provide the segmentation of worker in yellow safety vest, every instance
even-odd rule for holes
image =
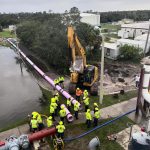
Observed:
[[[63,89],[64,87],[64,77],[62,76],[60,77],[59,77],[58,81],[59,79],[59,82],[60,85]]]
[[[37,131],[38,129],[38,122],[35,116],[34,117],[33,116],[30,122],[30,123],[32,130],[33,133]]]
[[[38,129],[39,131],[43,129],[44,126],[41,115],[39,113],[37,117],[38,125]]]
[[[50,105],[50,115],[52,116],[52,120],[55,121],[55,110],[53,106],[54,105]]]
[[[57,105],[58,110],[60,110],[60,106],[59,97],[59,93],[58,92],[54,95],[55,101],[56,102],[58,106]]]
[[[99,107],[97,103],[94,103],[94,110],[93,108],[94,114],[96,110],[95,109]]]
[[[71,108],[71,99],[69,99],[71,98],[67,99],[67,107],[70,112]]]
[[[64,106],[62,104],[61,108],[60,112],[59,110],[60,119],[63,123],[64,121],[65,116],[66,118],[66,111]]]
[[[55,116],[57,116],[57,112],[58,110],[57,106],[58,106],[56,102],[54,102],[50,104],[54,107],[54,112]]]
[[[89,95],[87,90],[84,90],[83,94],[83,98],[84,96],[85,98],[89,96],[87,95]]]
[[[87,109],[87,112],[85,113],[86,117],[86,121],[87,127],[88,129],[91,125],[92,117],[90,109]]]
[[[49,116],[47,119],[47,126],[48,128],[52,126],[53,125],[52,116]]]
[[[83,97],[83,101],[85,106],[85,113],[89,107],[89,97]]]
[[[62,120],[61,122],[60,120],[59,125],[56,126],[57,132],[57,134],[58,138],[62,138],[62,140],[64,136],[65,126],[64,127]]]
[[[98,120],[100,117],[100,112],[98,108],[95,108],[94,119],[94,126],[97,126],[98,124]]]
[[[59,84],[59,80],[56,78],[54,81],[55,86]]]
[[[32,118],[37,118],[37,117],[39,113],[35,111],[33,112],[32,113]]]
[[[78,115],[79,107],[79,103],[77,101],[74,105],[75,118],[78,119]]]

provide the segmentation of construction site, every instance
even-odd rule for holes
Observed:
[[[100,14],[96,13],[80,13],[80,20],[77,25],[72,20],[68,23],[66,18],[74,16],[77,17],[77,13],[70,14],[66,12],[61,16],[62,20],[59,20],[56,15],[54,21],[54,26],[58,23],[58,28],[45,28],[49,26],[49,22],[44,22],[41,18],[41,14],[36,18],[45,23],[44,29],[38,23],[34,27],[34,23],[28,24],[28,22],[22,23],[20,17],[18,24],[9,26],[9,31],[5,28],[0,33],[0,64],[1,73],[0,78],[0,150],[111,150],[150,150],[150,58],[149,54],[150,46],[150,41],[149,37],[150,31],[150,21],[133,23],[129,18],[127,25],[125,19],[117,23],[124,23],[119,28],[111,24],[100,24]],[[124,46],[126,52],[129,49],[138,50],[139,54],[131,53],[126,53],[127,60],[120,49]],[[51,40],[56,39],[53,44],[62,48],[60,49],[55,49],[47,37],[49,36]],[[65,28],[65,30],[55,35],[51,30],[59,31]],[[39,34],[34,33],[34,28],[39,29],[38,24],[40,28]],[[50,17],[56,14],[47,13]],[[91,34],[83,35],[88,32],[91,32]],[[58,43],[57,38],[63,43]],[[58,58],[54,62],[53,57]],[[66,37],[65,41],[62,36]],[[89,38],[87,41],[84,39]],[[85,32],[81,32],[85,29]],[[65,49],[62,53],[62,49]]]

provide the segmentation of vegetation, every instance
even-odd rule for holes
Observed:
[[[73,144],[74,145],[76,145],[76,148],[74,148],[76,150],[79,146],[80,148],[80,150],[84,150],[87,149],[88,145],[90,140],[96,136],[98,136],[99,139],[101,144],[101,149],[106,150],[112,149],[113,150],[123,150],[123,149],[117,142],[113,141],[109,141],[106,136],[117,133],[122,130],[128,127],[127,124],[128,123],[134,123],[131,120],[126,117],[124,117],[117,121],[112,124],[106,126],[91,133],[87,135],[80,139],[75,140],[70,142],[66,142],[65,145],[65,149],[68,150],[72,147],[73,150]],[[65,134],[66,138],[70,137],[74,137],[83,133],[89,130],[89,128],[88,130],[83,122],[82,124],[74,125],[68,125],[66,128],[66,132]],[[111,119],[103,119],[105,120],[101,120],[99,124],[102,124]],[[82,146],[81,144],[82,142]],[[92,130],[92,127],[91,128]]]
[[[16,36],[8,30],[2,30],[4,31],[0,32],[0,38],[11,38]]]
[[[141,48],[133,46],[126,44],[124,45],[119,48],[120,50],[120,54],[118,58],[120,60],[126,60],[127,61],[128,60],[138,62],[136,61],[140,61],[143,55],[142,50]]]
[[[70,19],[64,19],[65,17],[58,14],[51,14],[51,16],[50,16],[44,20],[40,21],[35,20],[31,21],[27,21],[22,23],[18,26],[17,33],[21,43],[23,43],[28,49],[39,57],[43,60],[50,66],[51,66],[55,69],[60,72],[66,73],[69,72],[69,68],[71,59],[69,49],[68,51],[67,36],[67,27],[69,23],[75,26],[78,34],[79,32],[79,38],[82,39],[81,43],[82,43],[84,47],[89,47],[88,51],[87,49],[87,54],[91,60],[94,59],[93,55],[97,55],[97,53],[99,49],[100,41],[101,43],[99,36],[99,30],[95,30],[92,26],[82,23],[76,21],[79,21],[79,19],[75,18],[70,23]],[[93,46],[95,48],[90,48]],[[77,11],[75,8],[75,12]]]

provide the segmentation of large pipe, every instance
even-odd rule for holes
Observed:
[[[31,142],[42,139],[43,138],[48,136],[53,135],[56,133],[56,128],[54,127],[52,128],[47,128],[37,132],[33,133],[29,135],[28,136],[29,141]]]
[[[39,68],[23,53],[15,44],[8,39],[7,40],[13,47],[19,51],[19,52],[30,65],[42,76],[45,80],[51,84],[51,86],[52,86],[63,95],[68,99],[70,99],[71,103],[74,105],[77,101],[68,93],[59,86],[57,84],[55,87],[54,81],[49,77]]]
[[[60,105],[65,107],[64,108],[66,112],[66,116],[68,121],[71,122],[73,121],[73,117],[69,110],[67,108],[64,104]]]
[[[145,69],[144,72],[143,86],[142,93],[143,97],[145,100],[146,101],[150,104],[150,96],[149,89],[150,75],[150,64],[148,65],[144,65],[143,68]]]

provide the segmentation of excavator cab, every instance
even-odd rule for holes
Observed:
[[[92,90],[91,94],[96,95],[97,95],[98,87],[96,83],[98,79],[98,68],[95,66],[91,65],[87,65],[86,62],[86,55],[85,51],[80,42],[78,38],[76,32],[75,34],[74,30],[72,26],[69,26],[68,29],[68,45],[70,52],[71,50],[72,64],[70,69],[71,75],[69,89],[69,93],[72,94],[74,94],[77,86],[81,85],[83,86],[90,87]],[[92,88],[93,87],[95,88]]]

